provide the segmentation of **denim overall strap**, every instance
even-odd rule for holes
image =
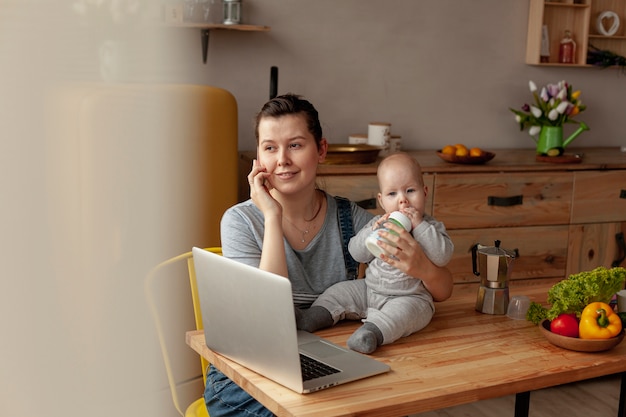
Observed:
[[[347,279],[351,280],[357,278],[358,274],[358,263],[353,259],[348,250],[348,244],[351,237],[354,236],[354,232],[351,209],[351,202],[346,198],[334,196],[338,207],[338,217],[342,238],[342,246],[347,274]]]

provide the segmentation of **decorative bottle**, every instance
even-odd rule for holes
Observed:
[[[374,256],[379,257],[383,253],[391,257],[391,254],[387,253],[384,249],[377,244],[379,240],[395,247],[394,243],[384,238],[377,233],[381,230],[384,230],[392,234],[397,235],[395,231],[385,227],[385,223],[391,223],[400,227],[408,231],[411,231],[411,222],[409,218],[399,211],[393,211],[390,215],[386,222],[384,222],[367,237],[366,242],[366,246],[368,249]]]
[[[570,64],[574,63],[576,52],[576,44],[573,38],[572,39],[571,31],[567,30],[566,29],[564,38],[560,41],[559,56],[559,63]]]

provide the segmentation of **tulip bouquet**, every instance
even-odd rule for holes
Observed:
[[[539,92],[536,85],[533,81],[529,81],[529,87],[534,99],[534,104],[524,104],[520,110],[510,109],[515,115],[515,120],[520,126],[520,131],[528,127],[530,136],[535,136],[539,134],[543,126],[562,126],[566,123],[580,123],[571,119],[587,108],[580,100],[581,90],[573,91],[573,87],[563,80],[555,84],[549,84],[541,88]]]

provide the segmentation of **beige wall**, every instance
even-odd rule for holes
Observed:
[[[420,149],[439,148],[448,143],[462,142],[487,148],[532,147],[534,143],[526,132],[520,132],[508,107],[519,107],[530,98],[527,80],[533,80],[539,85],[564,79],[583,91],[582,98],[589,108],[580,117],[592,128],[573,143],[579,146],[616,146],[626,144],[626,119],[622,100],[626,93],[626,78],[615,69],[536,67],[524,64],[529,1],[519,0],[315,0],[244,0],[244,22],[272,26],[268,33],[211,32],[209,64],[201,64],[199,33],[193,29],[174,33],[181,48],[190,48],[176,56],[186,77],[226,88],[236,96],[240,109],[240,149],[251,149],[254,143],[250,120],[269,94],[269,75],[271,65],[279,66],[279,92],[296,92],[310,98],[320,111],[327,137],[332,142],[346,142],[350,133],[366,133],[368,121],[387,121],[392,123],[392,132],[403,137],[405,148]]]

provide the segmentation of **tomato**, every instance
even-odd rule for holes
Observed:
[[[550,328],[551,332],[564,336],[579,338],[579,325],[575,315],[573,314],[562,314],[550,322]]]

